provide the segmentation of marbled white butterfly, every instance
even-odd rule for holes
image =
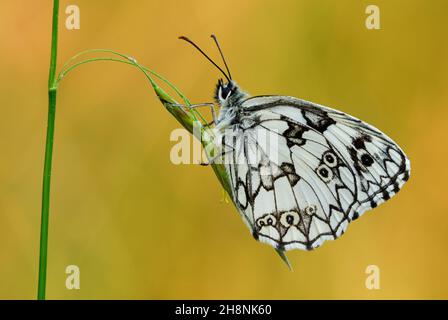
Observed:
[[[219,117],[214,117],[214,130],[220,150],[220,154],[209,161],[223,161],[231,184],[233,201],[255,239],[271,245],[281,251],[296,249],[310,250],[320,246],[326,240],[334,240],[343,234],[350,223],[365,212],[388,200],[399,191],[410,175],[410,161],[398,145],[378,129],[356,118],[339,111],[294,97],[270,95],[248,97],[233,80],[216,37],[212,35],[226,67],[227,74],[187,37],[179,37],[194,46],[216,67],[223,73],[227,81],[219,80],[215,92],[215,98],[220,107]],[[275,137],[275,154],[269,153],[270,146],[268,141]]]

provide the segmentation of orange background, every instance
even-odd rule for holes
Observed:
[[[199,54],[176,38],[187,34],[217,59],[218,54],[208,34],[215,33],[219,38],[234,77],[243,88],[252,94],[288,94],[337,108],[375,125],[399,143],[411,159],[412,171],[410,180],[396,197],[354,222],[343,237],[312,252],[296,251],[288,253],[295,272],[290,272],[270,247],[254,241],[233,206],[221,201],[221,188],[211,169],[195,165],[173,165],[169,159],[171,131],[179,126],[158,101],[142,74],[128,66],[110,62],[99,62],[77,68],[62,81],[58,94],[51,206],[47,296],[51,299],[177,299],[311,299],[448,298],[447,277],[448,205],[446,200],[447,160],[448,47],[446,37],[447,1],[374,1],[381,11],[381,30],[366,30],[365,25],[367,1],[254,1],[61,1],[58,66],[79,51],[94,48],[108,48],[134,56],[140,63],[162,74],[179,87],[194,103],[211,101],[214,87],[219,75]],[[0,299],[32,299],[36,297],[42,175],[47,109],[47,87],[52,1],[8,1],[0,1]],[[77,4],[81,11],[81,30],[65,30],[65,6]],[[81,290],[67,290],[65,268],[73,263],[81,269]],[[380,268],[380,290],[367,290],[365,268],[373,264]]]

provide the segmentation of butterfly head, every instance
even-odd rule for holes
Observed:
[[[215,99],[218,104],[223,105],[235,92],[237,87],[235,83],[231,80],[226,83],[222,80],[224,79],[219,79],[217,84],[216,86],[215,95]]]
[[[230,106],[234,106],[240,102],[245,96],[245,93],[243,93],[237,84],[232,80],[224,82],[221,78],[216,85],[215,94],[215,99],[218,104],[222,107]]]

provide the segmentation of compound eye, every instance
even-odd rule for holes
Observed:
[[[229,84],[221,86],[220,95],[222,100],[226,100],[231,94],[233,89],[231,85]]]

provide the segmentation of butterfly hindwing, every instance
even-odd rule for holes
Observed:
[[[295,98],[279,96],[261,96],[247,99],[243,102],[239,123],[224,133],[225,146],[232,151],[224,156],[225,165],[231,181],[234,201],[255,238],[282,250],[316,248],[326,240],[336,239],[345,231],[349,223],[367,210],[387,200],[400,189],[409,176],[410,167],[408,159],[393,141],[374,127],[341,112]]]

